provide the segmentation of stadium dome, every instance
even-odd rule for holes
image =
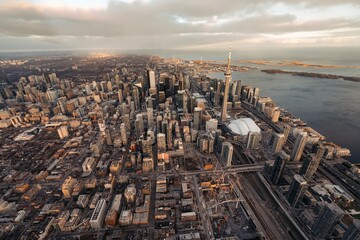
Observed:
[[[228,126],[234,133],[245,136],[246,135],[247,135],[249,131],[253,132],[257,132],[260,133],[260,129],[256,124],[251,118],[239,118],[241,119],[232,120]]]

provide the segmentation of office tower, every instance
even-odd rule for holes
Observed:
[[[107,92],[107,85],[105,81],[101,81],[100,84],[102,93],[103,92]]]
[[[148,70],[148,77],[147,75],[148,79],[148,84],[149,88],[156,88],[156,83],[155,72],[152,70]]]
[[[146,139],[142,140],[142,148],[143,156],[150,156],[151,158],[152,154],[152,143],[150,139],[149,140],[149,136],[148,139],[144,140]]]
[[[97,203],[95,208],[92,214],[89,222],[92,228],[98,229],[102,228],[103,223],[104,221],[107,204],[105,199],[100,199]]]
[[[148,127],[153,127],[154,125],[153,109],[154,108],[147,108],[147,113]]]
[[[135,110],[138,110],[140,107],[140,99],[138,87],[135,86],[132,92],[132,97],[134,100],[134,104]]]
[[[135,125],[136,135],[138,139],[141,135],[145,134],[144,133],[144,128],[143,115],[141,113],[136,115]]]
[[[229,142],[224,142],[222,145],[221,155],[222,161],[223,159],[224,163],[225,161],[227,166],[231,166],[232,162],[233,149],[233,145]]]
[[[183,75],[180,71],[178,83],[179,85],[179,90],[184,90],[185,89],[184,84],[185,86]]]
[[[121,123],[120,128],[121,140],[122,138],[122,143],[125,147],[127,144],[127,131],[125,123]]]
[[[224,72],[225,78],[225,89],[223,101],[222,111],[221,116],[221,120],[224,121],[227,119],[227,106],[229,90],[229,87],[231,79],[231,71],[230,67],[231,57],[231,49],[229,49],[228,61],[227,65],[227,69],[225,73]]]
[[[271,120],[273,121],[271,122],[277,123],[279,120],[280,114],[280,110],[279,109],[275,109],[272,114]]]
[[[235,95],[236,94],[240,99],[241,93],[242,81],[241,80],[237,80],[236,91]]]
[[[87,84],[86,83],[85,88],[86,95],[91,95],[92,91],[91,88],[89,84]]]
[[[153,171],[153,164],[154,166],[153,159],[150,157],[145,157],[144,159],[143,157],[142,170],[144,172],[148,172]]]
[[[109,128],[108,127],[105,131],[105,137],[107,145],[109,146],[113,145],[113,143],[111,133]]]
[[[120,106],[123,102],[123,94],[121,89],[118,90],[118,96],[119,104]]]
[[[274,164],[272,169],[271,180],[274,185],[278,185],[280,182],[283,176],[286,164],[289,161],[290,157],[290,156],[283,151],[281,151],[276,157]]]
[[[178,103],[178,107],[184,110],[182,111],[185,113],[189,112],[188,111],[188,98],[187,94],[185,90],[179,90],[178,93],[177,97]]]
[[[215,130],[217,130],[218,124],[218,120],[216,119],[212,119],[214,118],[210,119],[207,121],[206,122],[206,131]]]
[[[170,120],[166,126],[165,133],[166,133],[167,145],[167,149],[172,149],[173,145],[172,140],[172,123]]]
[[[59,127],[57,130],[58,134],[60,138],[61,139],[65,138],[69,135],[68,131],[68,127],[64,125],[64,126]]]
[[[196,106],[194,110],[193,123],[193,127],[194,129],[199,130],[201,126],[202,116],[202,108],[197,107]]]
[[[340,221],[344,214],[344,212],[337,204],[333,203],[328,203],[326,202],[319,214],[315,223],[314,224],[313,231],[316,236],[320,239],[324,239],[330,236],[333,231],[335,227]]]
[[[106,126],[106,124],[104,120],[103,119],[99,119],[98,121],[98,125],[100,132],[105,132]]]
[[[135,202],[136,194],[136,188],[135,183],[134,185],[133,183],[128,185],[124,192],[124,196],[126,200],[128,203]]]
[[[121,117],[122,124],[123,122],[125,125],[126,131],[130,131],[131,129],[130,118],[129,114],[126,114],[122,116]]]
[[[82,165],[82,169],[84,173],[89,174],[91,173],[96,165],[97,161],[96,158],[92,157],[87,157],[84,161]]]
[[[219,107],[220,103],[220,98],[222,86],[222,83],[223,85],[222,81],[218,81],[217,83],[216,92],[214,98],[214,105],[215,107]]]
[[[47,90],[46,95],[47,93],[47,97],[50,102],[52,102],[58,99],[58,94],[56,90]]]
[[[107,81],[107,87],[108,91],[113,91],[113,86],[111,81]]]
[[[166,137],[164,133],[158,133],[157,136],[157,143],[158,151],[159,153],[164,152],[166,152]]]
[[[285,124],[283,128],[283,133],[285,137],[285,142],[286,142],[289,136],[291,130],[291,126],[287,124]]]
[[[307,180],[311,180],[312,177],[315,173],[320,163],[321,158],[317,158],[315,154],[309,154],[303,161],[303,163],[299,173],[304,176]]]
[[[261,134],[257,132],[253,132],[249,131],[248,133],[247,140],[247,148],[250,149],[258,149],[259,147],[259,143],[261,139]]]
[[[272,136],[270,140],[271,151],[274,155],[279,153],[282,149],[283,146],[285,142],[285,138],[284,134],[273,132]]]
[[[353,224],[347,229],[345,233],[341,239],[342,240],[349,240],[360,239],[360,220],[358,219],[354,219],[353,222]]]
[[[314,145],[312,149],[312,153],[314,153],[316,158],[318,158],[321,162],[322,157],[323,157],[325,152],[325,148],[323,144],[322,143],[318,143]]]
[[[289,190],[287,194],[287,200],[291,207],[296,207],[298,203],[302,200],[303,195],[306,189],[307,183],[307,181],[300,175],[294,175],[294,178],[290,186]]]
[[[232,102],[234,101],[234,97],[236,94],[236,87],[237,83],[236,81],[232,81],[231,83],[230,90],[231,88],[230,98],[231,96],[230,101]]]
[[[64,195],[64,198],[71,198],[71,195],[73,191],[74,187],[76,183],[76,180],[74,179],[70,176],[66,179],[65,180],[62,185],[62,191]]]
[[[301,157],[307,141],[307,133],[305,132],[301,132],[297,137],[294,144],[293,149],[291,153],[291,160],[294,161],[299,161]]]

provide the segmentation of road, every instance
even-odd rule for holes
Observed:
[[[213,238],[209,235],[210,231],[208,225],[209,225],[207,216],[206,211],[203,207],[202,196],[200,196],[199,186],[196,177],[193,177],[192,180],[196,197],[197,204],[199,213],[202,213],[198,215],[200,215],[201,223],[203,228],[204,234],[207,237],[204,239],[211,239]]]

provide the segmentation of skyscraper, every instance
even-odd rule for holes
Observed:
[[[148,127],[153,127],[154,125],[153,109],[154,108],[147,108],[147,113]]]
[[[291,130],[291,126],[287,124],[285,124],[283,128],[283,133],[285,136],[285,143],[287,140]]]
[[[155,73],[153,70],[149,70],[147,71],[148,75],[148,87],[151,88],[156,88],[156,84]]]
[[[158,151],[159,153],[166,152],[166,137],[164,133],[158,133],[157,136],[157,143]]]
[[[291,153],[291,160],[294,161],[299,161],[301,157],[307,141],[307,133],[305,132],[301,132],[297,137],[294,144],[293,149]]]
[[[283,151],[281,151],[276,157],[274,165],[272,170],[271,179],[274,185],[278,185],[283,176],[286,164],[290,158],[290,156]]]
[[[60,139],[63,139],[67,137],[68,135],[69,137],[68,127],[65,125],[62,126],[57,129],[58,134]]]
[[[342,240],[349,240],[360,239],[360,220],[358,219],[354,219],[353,224],[347,229],[345,233],[341,239]]]
[[[299,202],[302,198],[307,185],[307,181],[300,175],[294,175],[294,178],[290,186],[289,190],[287,194],[287,200],[292,207],[296,207]]]
[[[194,129],[199,130],[201,126],[202,116],[202,108],[199,107],[195,107],[194,112],[193,119]]]
[[[301,168],[299,173],[304,176],[307,180],[311,180],[312,177],[316,171],[320,163],[321,158],[317,158],[315,154],[309,154],[304,160]]]
[[[274,155],[279,153],[281,150],[285,142],[285,135],[280,133],[273,132],[272,136],[270,140],[271,151]]]
[[[337,223],[339,223],[341,219],[344,214],[344,212],[337,204],[333,203],[327,203],[327,201],[321,210],[313,228],[314,233],[319,239],[323,239],[326,238],[331,235],[332,232]]]
[[[259,147],[259,143],[261,139],[261,134],[257,132],[253,132],[249,131],[248,133],[247,142],[247,148],[250,149],[258,149]]]
[[[232,161],[233,149],[233,145],[229,142],[225,142],[222,144],[221,157],[222,158],[224,162],[225,161],[227,166],[231,166]]]
[[[136,115],[135,126],[136,134],[138,139],[141,135],[145,134],[144,133],[144,128],[143,117],[141,113]]]
[[[229,87],[231,79],[231,71],[230,67],[231,57],[231,49],[229,49],[229,53],[228,57],[227,68],[226,72],[224,73],[225,77],[225,89],[223,101],[223,106],[221,116],[221,120],[224,121],[227,119],[227,106],[229,90]]]

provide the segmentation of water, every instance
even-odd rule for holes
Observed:
[[[343,147],[347,147],[351,150],[352,156],[348,159],[354,163],[360,163],[360,83],[340,80],[336,80],[313,78],[278,74],[274,75],[264,73],[258,70],[247,72],[233,72],[232,76],[234,80],[240,79],[246,84],[259,87],[261,96],[270,96],[279,106],[288,110],[298,117],[307,122],[309,126],[313,128],[326,137],[328,141],[331,141]],[[223,73],[214,73],[210,76],[217,78],[223,78]]]

